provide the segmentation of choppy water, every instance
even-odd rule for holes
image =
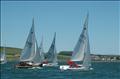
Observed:
[[[111,62],[113,63],[107,62],[96,62],[92,63],[94,70],[92,71],[87,72],[75,71],[66,70],[68,71],[62,71],[57,68],[51,68],[35,69],[16,69],[14,68],[15,62],[9,62],[3,65],[1,65],[1,71],[0,69],[1,75],[1,79],[120,79],[120,62]]]

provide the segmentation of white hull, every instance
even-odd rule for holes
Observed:
[[[0,59],[0,64],[3,64],[7,62],[6,60],[2,59]]]
[[[5,64],[7,62],[5,61],[0,61],[0,64]]]
[[[60,70],[75,70],[86,71],[93,70],[93,68],[91,68],[87,69],[87,68],[81,65],[78,65],[78,67],[71,67],[68,65],[61,65],[60,68]]]
[[[28,68],[31,69],[42,69],[42,67],[31,67],[33,68]]]
[[[46,63],[48,64],[43,64],[43,67],[51,67],[58,66],[58,64],[56,63]]]
[[[27,64],[35,66],[39,66],[40,64],[41,63],[37,63],[27,62]]]

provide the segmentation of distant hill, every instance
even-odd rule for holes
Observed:
[[[72,55],[72,51],[63,51],[59,52],[59,55],[71,56]]]
[[[92,61],[120,61],[120,55],[101,55],[91,54],[91,57]],[[58,56],[60,55],[61,56],[67,56],[70,60],[70,58],[72,55],[72,51],[61,51]]]
[[[18,60],[21,52],[23,50],[19,48],[7,47],[5,47],[6,54],[7,60]],[[0,53],[4,52],[3,51],[3,47],[0,47]]]
[[[5,47],[6,54],[9,55],[13,55],[20,54],[22,50],[23,49],[10,47]],[[0,52],[4,51],[3,50],[3,47],[0,47]]]
[[[20,54],[22,50],[23,49],[18,48],[8,47],[4,48],[6,49],[6,53],[8,61],[9,60],[18,60],[20,56]],[[119,60],[120,62],[120,56],[116,55],[99,55],[91,54],[91,57],[93,61],[109,61],[116,60],[114,61]],[[58,53],[58,60],[62,61],[66,61],[69,60],[72,55],[72,51],[62,51]],[[3,49],[3,47],[0,47],[0,53],[2,53]]]

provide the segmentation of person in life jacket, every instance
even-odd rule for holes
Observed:
[[[67,64],[71,66],[69,67],[78,67],[78,65],[74,62],[70,60],[66,63],[69,63]]]
[[[45,64],[48,64],[48,61],[46,60],[41,63]]]

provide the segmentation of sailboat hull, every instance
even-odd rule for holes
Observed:
[[[40,66],[36,65],[32,66],[34,65],[30,66],[24,66],[16,65],[16,68],[43,68]]]
[[[22,62],[18,64],[17,63],[16,68],[28,68],[39,67],[43,67],[43,64],[38,63],[40,64],[34,64],[30,62]]]
[[[71,67],[68,65],[61,65],[60,68],[60,70],[73,70],[86,71],[93,70],[93,68],[87,68],[81,65],[78,65],[78,67]]]
[[[43,64],[43,67],[51,67],[58,66],[58,64],[56,63],[46,63],[48,64]]]
[[[7,62],[3,60],[4,61],[0,61],[0,64],[5,64]]]

